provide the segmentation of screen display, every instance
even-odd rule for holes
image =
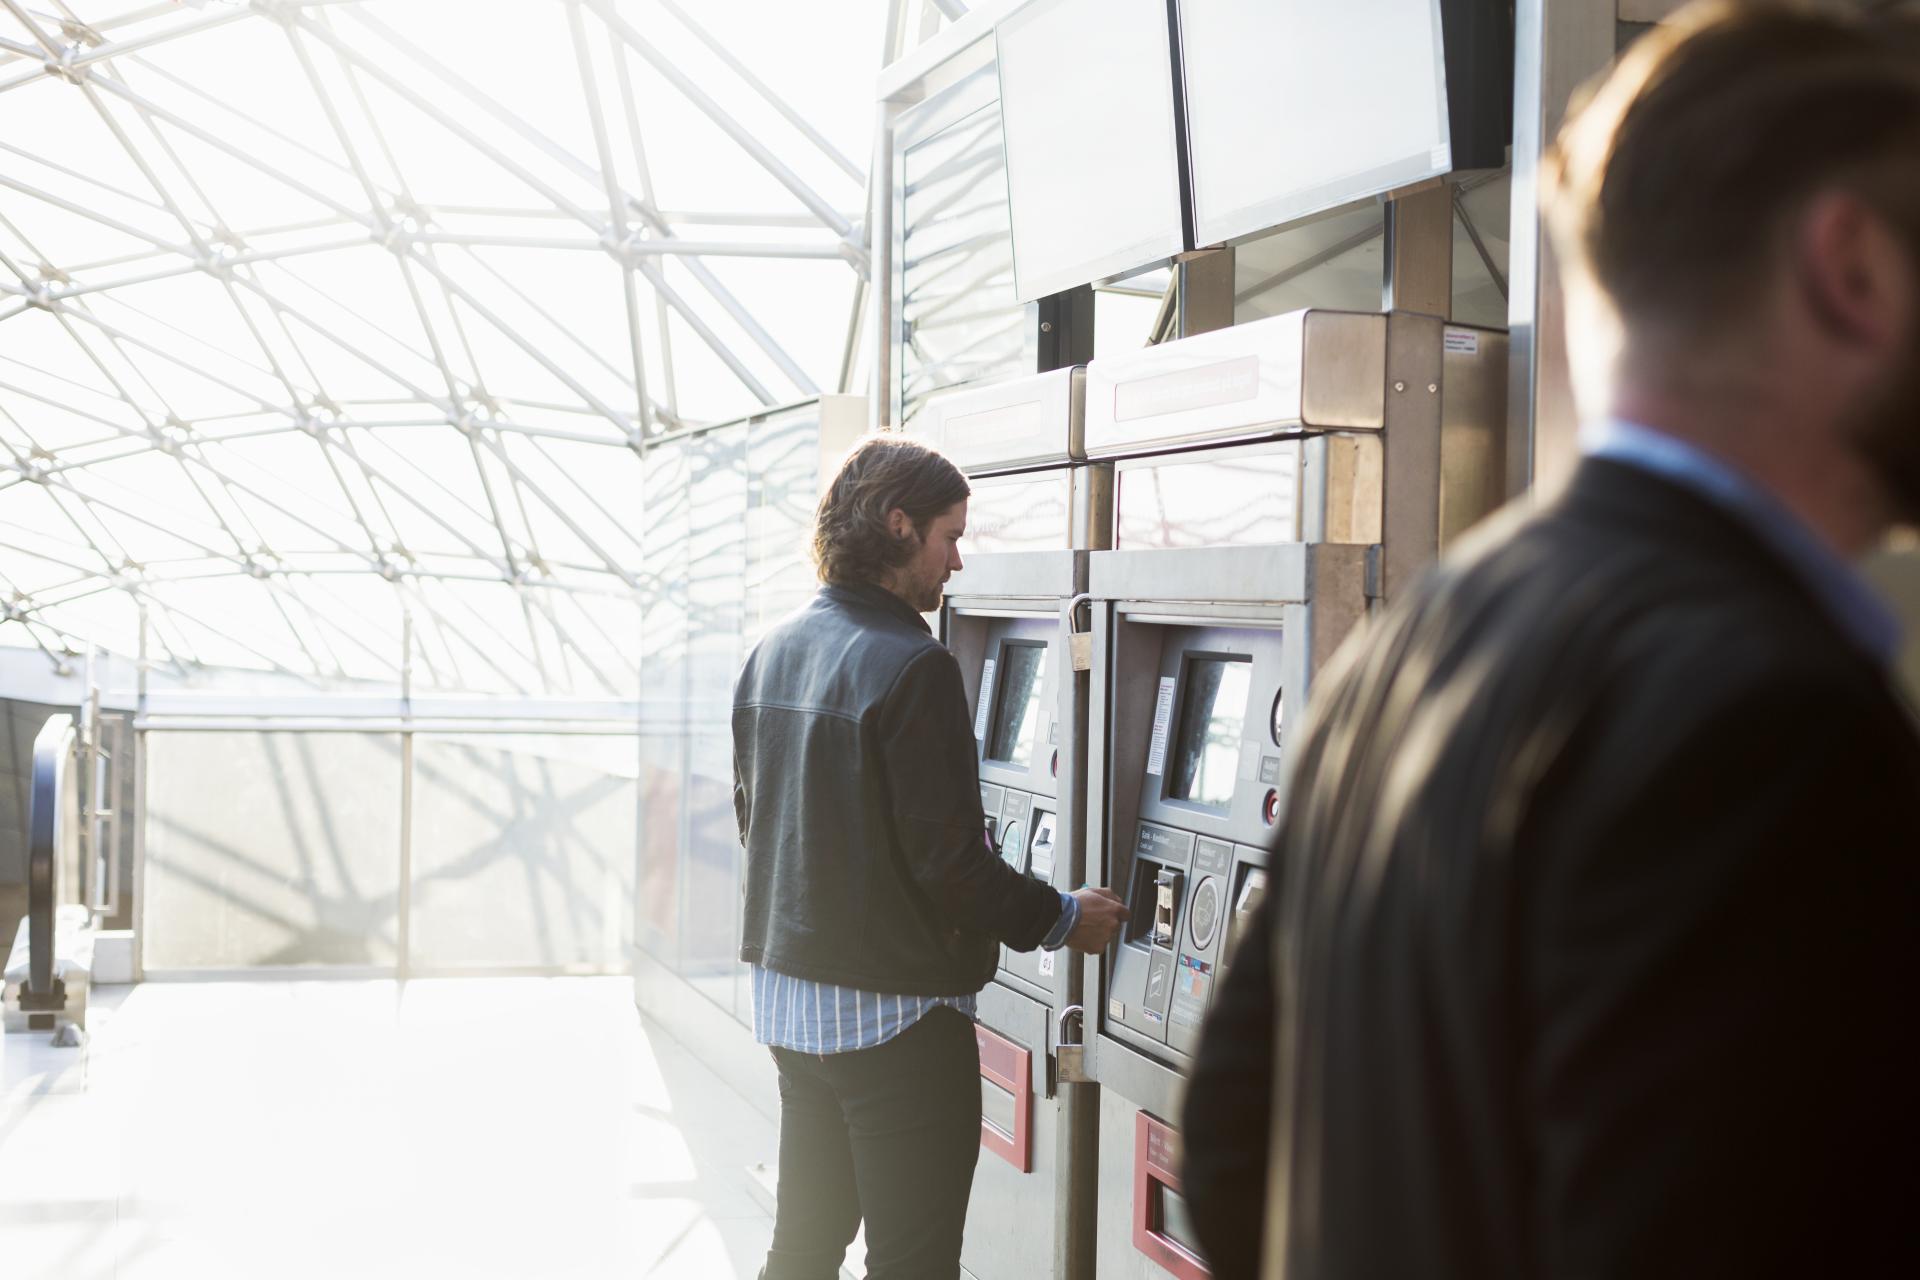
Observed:
[[[1046,646],[1037,642],[1009,642],[1004,646],[999,666],[997,701],[992,730],[986,753],[988,759],[1023,768],[1030,766],[1042,709],[1043,668]]]
[[[1179,719],[1168,786],[1168,797],[1223,810],[1230,805],[1234,790],[1252,674],[1251,660],[1243,657],[1193,657],[1187,663],[1184,684],[1184,702]]]
[[[1036,0],[1000,22],[997,39],[1016,292],[1026,302],[1087,283],[1160,264],[1186,248],[1173,91],[1173,61],[1166,0]]]
[[[1452,170],[1452,159],[1440,0],[1178,0],[1197,245],[1219,244]]]

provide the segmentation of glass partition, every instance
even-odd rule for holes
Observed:
[[[730,716],[733,685],[748,649],[769,627],[806,601],[816,585],[807,551],[820,466],[818,407],[808,404],[651,449],[646,497],[649,588],[643,641],[638,844],[633,939],[646,954],[744,1023],[750,1019],[748,986],[738,956],[743,859],[733,807]]]
[[[345,966],[393,969],[399,962],[397,921],[401,844],[401,742],[399,733],[318,733],[149,731],[146,741],[144,964],[148,970],[215,969],[261,966]]]
[[[626,905],[631,890],[640,786],[633,739],[622,735],[416,734],[413,748],[412,865],[409,963],[415,969],[560,968],[613,968],[624,966],[631,937]]]

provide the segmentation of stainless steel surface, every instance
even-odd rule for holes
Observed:
[[[1382,309],[1412,311],[1444,318],[1450,317],[1453,288],[1453,186],[1443,181],[1387,202],[1386,240],[1387,256]]]
[[[1321,434],[1303,442],[1301,538],[1306,541],[1368,545],[1379,543],[1382,537],[1384,488],[1383,479],[1385,449],[1380,434]]]
[[[982,1150],[976,1168],[962,1250],[963,1265],[980,1280],[1012,1280],[1056,1274],[1055,1257],[1063,1251],[1061,1235],[1067,1216],[1061,1209],[1062,1197],[1083,1196],[1091,1200],[1091,1165],[1074,1166],[1072,1120],[1065,1107],[1046,1099],[1048,1010],[1041,1004],[993,983],[981,993],[979,1020],[1032,1054],[1031,1106],[1029,1116],[1030,1170],[1022,1174],[994,1152]],[[983,1090],[995,1087],[983,1079]]]
[[[1099,1215],[1097,1247],[1100,1280],[1168,1280],[1168,1273],[1136,1248],[1132,1236],[1135,1185],[1135,1127],[1137,1114],[1142,1110],[1171,1125],[1179,1120],[1175,1088],[1165,1090],[1163,1103],[1142,1106],[1133,1100],[1141,1092],[1137,1086],[1129,1086],[1135,1091],[1124,1094],[1112,1087],[1101,1088],[1099,1106],[1099,1139],[1102,1151],[1110,1154],[1100,1162],[1098,1192]],[[1108,1043],[1101,1049],[1125,1052]]]
[[[1303,370],[1300,377],[1302,423],[1321,428],[1375,429],[1385,425],[1386,333],[1383,316],[1349,312],[1309,311],[1303,334]]]
[[[967,475],[978,476],[1084,460],[1084,367],[1075,366],[988,385],[951,390],[929,398],[907,426],[908,434],[941,451]]]
[[[1086,997],[1099,1031],[1089,1036],[1091,1071],[1107,1091],[1154,1087],[1154,1071],[1185,1070],[1197,1041],[1199,1022],[1226,960],[1224,916],[1244,876],[1266,867],[1295,747],[1280,727],[1307,705],[1317,672],[1365,617],[1367,546],[1292,543],[1261,547],[1111,552],[1089,558],[1094,615],[1087,849],[1101,860],[1101,880],[1127,899],[1141,926],[1109,953]],[[1232,694],[1220,750],[1228,753],[1207,767],[1230,770],[1225,785],[1190,794],[1173,788],[1191,713],[1181,699],[1196,686],[1196,661],[1231,664],[1236,658],[1249,664]],[[1160,906],[1162,945],[1142,935]],[[1170,1095],[1164,1088],[1157,1096],[1123,1095],[1152,1109]]]
[[[1305,603],[1308,598],[1312,562],[1327,549],[1296,542],[1257,546],[1166,550],[1157,549],[1095,553],[1089,557],[1088,588],[1096,600],[1246,603]]]
[[[1073,476],[1072,546],[1078,550],[1096,551],[1110,549],[1115,540],[1116,476],[1111,463],[1094,463],[1074,468]]]
[[[1015,868],[1065,892],[1085,882],[1084,816],[1088,677],[1069,662],[1071,624],[1064,606],[1085,590],[1087,552],[1058,549],[977,555],[950,581],[940,627],[961,668],[966,695],[974,709],[978,766],[1002,855]],[[1031,1052],[1030,1171],[1022,1174],[992,1152],[981,1153],[963,1255],[968,1272],[984,1280],[1015,1280],[1050,1274],[1092,1280],[1096,1141],[1092,1091],[1071,1068],[1063,1077],[1054,1050],[1055,1011],[1080,1005],[1082,972],[1074,954],[1003,951],[997,977],[980,995],[979,1020]],[[1009,686],[1014,651],[1037,644],[1045,645],[1036,700],[1016,699]],[[1038,709],[1024,734],[1004,734],[1003,720],[1017,703]],[[1039,473],[1064,480],[1066,471]]]
[[[950,578],[945,589],[948,607],[964,615],[980,597],[1022,602],[1029,608],[1057,609],[1058,602],[1083,589],[1086,579],[1085,554],[1067,550],[1032,550],[978,556]]]
[[[1133,353],[1096,359],[1087,367],[1086,440],[1089,457],[1116,457],[1205,443],[1255,439],[1309,429],[1378,429],[1382,424],[1385,321],[1382,315],[1308,310],[1224,329]]]
[[[1440,522],[1442,320],[1399,311],[1388,317],[1387,417],[1391,424],[1384,438],[1384,590],[1389,601],[1437,557]]]
[[[1182,338],[1230,327],[1234,321],[1235,285],[1235,252],[1231,247],[1206,249],[1176,258],[1175,270],[1178,276],[1177,295],[1177,332]]]
[[[1508,421],[1507,411],[1509,338],[1505,332],[1450,326],[1445,330],[1442,387],[1440,546],[1442,550],[1506,500]]]
[[[1556,134],[1574,89],[1608,65],[1615,53],[1617,0],[1515,0],[1515,96],[1509,276],[1509,328],[1513,338],[1506,475],[1508,496],[1516,495],[1540,479],[1551,479],[1570,462],[1576,422],[1567,367],[1564,311],[1560,305],[1558,271],[1539,216],[1539,167],[1544,148]]]

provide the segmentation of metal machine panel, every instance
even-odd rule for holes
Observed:
[[[1303,602],[1307,601],[1316,549],[1300,542],[1257,546],[1197,549],[1153,549],[1096,553],[1089,557],[1088,590],[1098,600],[1202,601],[1261,603]]]
[[[1203,334],[1124,355],[1096,360],[1087,367],[1085,439],[1088,457],[1111,457],[1318,430],[1377,430],[1384,424],[1387,353],[1387,318],[1380,314],[1306,310]]]
[[[1506,490],[1506,415],[1509,338],[1505,332],[1448,325],[1443,334],[1440,543],[1443,548],[1484,515],[1503,504]]]
[[[967,561],[966,567],[952,575],[946,586],[946,599],[957,602],[985,598],[1016,598],[1046,602],[1049,609],[1057,612],[1058,603],[1076,593],[1075,580],[1084,578],[1084,557],[1067,550],[1032,550],[988,555]]]
[[[992,841],[1001,858],[1015,870],[1063,890],[1071,886],[1071,860],[1061,856],[1077,826],[1076,814],[1061,801],[1072,802],[1077,705],[1058,613],[1015,615],[998,610],[976,615],[960,603],[947,618],[949,644],[961,666],[966,693],[974,710],[975,751],[984,797],[998,800],[990,816]],[[1015,952],[1002,947],[999,980],[1036,999],[1054,1004],[1065,972],[1057,954],[1040,951]],[[1068,786],[1060,785],[1064,767]]]
[[[909,435],[939,450],[971,477],[1084,460],[1083,366],[1074,366],[1002,383],[948,392],[928,401],[906,429]]]
[[[1193,1051],[1217,978],[1230,895],[1244,865],[1264,865],[1283,807],[1283,761],[1289,666],[1298,671],[1305,661],[1285,629],[1172,625],[1122,619],[1111,666],[1115,704],[1130,713],[1108,765],[1112,782],[1125,774],[1133,785],[1109,789],[1115,800],[1107,808],[1107,871],[1110,885],[1126,897],[1132,916],[1126,935],[1110,954],[1102,1015],[1103,1032],[1130,1044],[1165,1050],[1180,1066]]]
[[[1086,879],[1079,831],[1084,820],[1087,677],[1073,670],[1064,606],[1086,587],[1087,553],[1059,550],[981,556],[950,581],[942,634],[960,667],[974,721],[976,758],[991,840],[1010,867],[1062,891],[1076,887]],[[1028,1055],[1032,1078],[1023,1096],[1002,1063],[996,1076],[983,1056],[983,1104],[988,1114],[963,1257],[968,1272],[990,1280],[1050,1274],[1091,1277],[1094,1111],[1089,1084],[1055,1084],[1051,1026],[1059,1011],[1079,1001],[1080,968],[1070,953],[1003,950],[996,978],[981,994],[978,1015],[981,1025]]]

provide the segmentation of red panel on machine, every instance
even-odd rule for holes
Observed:
[[[1210,1280],[1211,1272],[1195,1253],[1164,1231],[1163,1194],[1169,1192],[1178,1195],[1181,1185],[1177,1170],[1180,1142],[1176,1131],[1143,1111],[1136,1113],[1136,1139],[1133,1207],[1133,1243],[1137,1249],[1180,1280]]]
[[[1014,1102],[1013,1130],[1009,1133],[983,1116],[981,1124],[981,1146],[1004,1159],[1022,1173],[1031,1172],[1031,1052],[983,1026],[976,1024],[975,1029],[979,1051],[981,1076],[1010,1093]]]

